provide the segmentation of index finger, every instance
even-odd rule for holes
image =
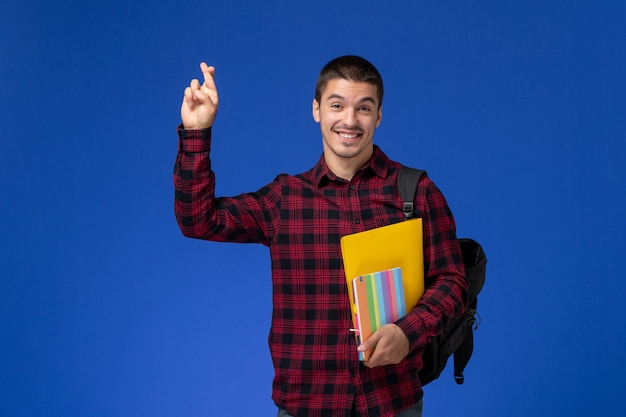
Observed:
[[[204,83],[203,85],[210,89],[215,89],[215,83],[214,79],[215,71],[215,67],[211,66],[208,66],[205,62],[201,62],[200,67],[204,77]]]

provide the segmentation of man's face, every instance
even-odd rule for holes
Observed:
[[[328,163],[328,158],[339,163],[356,164],[359,168],[368,161],[373,152],[373,140],[374,132],[381,122],[382,112],[377,99],[377,86],[368,83],[351,81],[343,79],[331,79],[323,90],[320,101],[313,100],[313,117],[320,125],[323,141],[324,153]]]

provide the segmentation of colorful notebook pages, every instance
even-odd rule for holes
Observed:
[[[357,340],[359,344],[366,340],[378,329],[386,324],[394,322],[407,313],[401,267],[359,276],[353,279],[352,286],[354,297],[354,318]],[[369,358],[371,351],[359,352],[360,360],[365,361]]]

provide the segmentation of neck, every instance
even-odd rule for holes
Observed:
[[[363,152],[353,157],[348,158],[337,155],[331,151],[327,150],[324,153],[324,157],[327,167],[338,177],[350,181],[356,172],[360,169],[369,161],[373,154],[373,147],[367,152]]]

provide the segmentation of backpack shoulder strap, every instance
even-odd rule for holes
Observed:
[[[422,175],[426,175],[426,171],[403,166],[401,166],[397,179],[397,185],[403,201],[403,212],[406,221],[414,216],[414,200],[418,182]]]
[[[474,339],[473,330],[477,329],[472,327],[475,319],[468,314],[464,314],[467,320],[466,325],[469,326],[466,334],[461,344],[454,352],[453,356],[454,370],[454,379],[457,384],[461,385],[464,381],[464,370],[472,355],[474,347]]]

